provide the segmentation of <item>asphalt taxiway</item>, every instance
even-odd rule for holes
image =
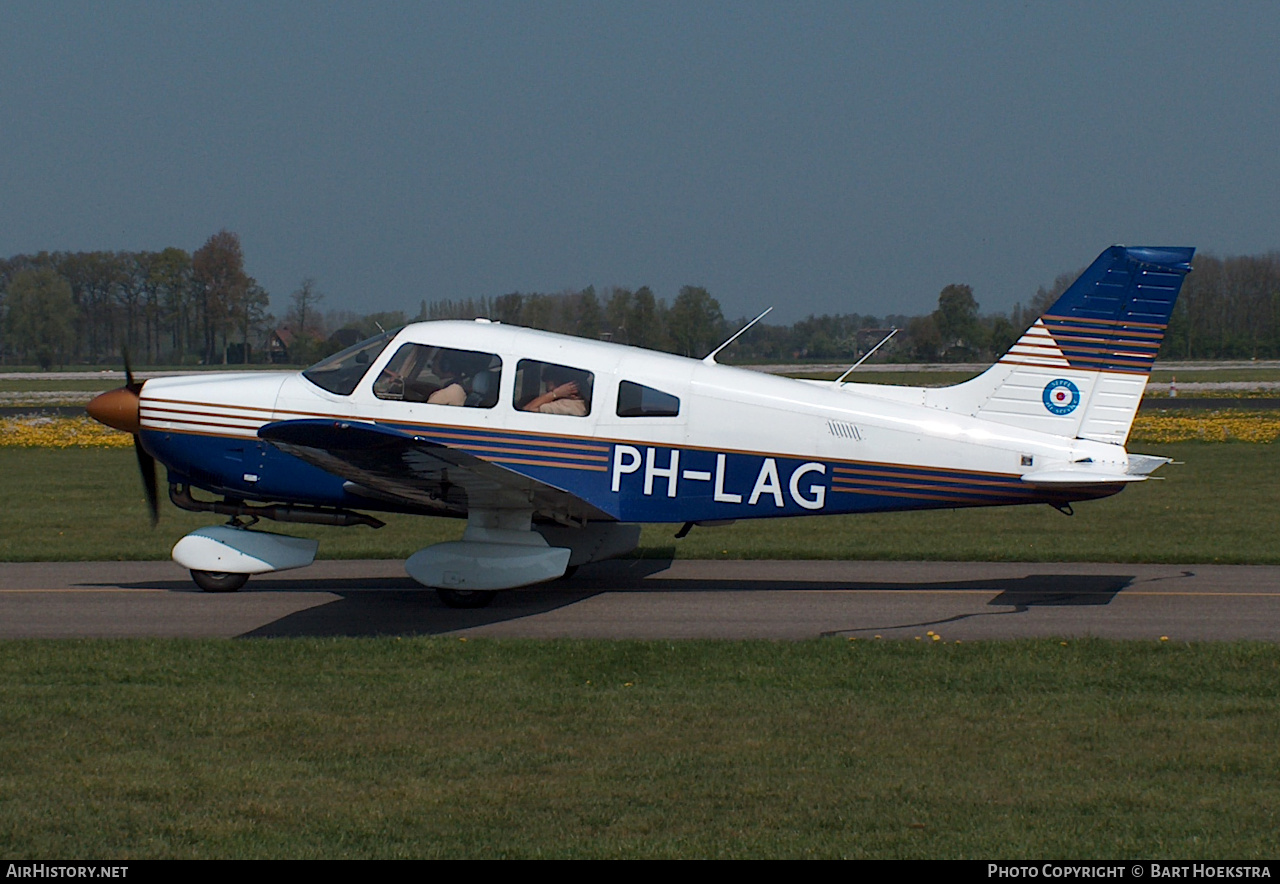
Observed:
[[[794,639],[823,637],[909,639],[932,632],[949,641],[1047,637],[1195,641],[1248,640],[1280,641],[1280,566],[1012,563],[624,560],[585,567],[572,579],[501,593],[489,609],[452,611],[405,575],[400,561],[322,561],[304,570],[254,577],[240,593],[218,595],[199,591],[173,562],[0,563],[0,639],[164,636],[237,637],[443,634],[528,637]]]

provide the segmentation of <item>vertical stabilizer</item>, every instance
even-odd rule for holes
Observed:
[[[928,392],[927,404],[953,411],[962,411],[989,420],[1069,437],[1124,445],[1193,254],[1193,248],[1114,246],[1106,250],[988,371],[966,383]]]

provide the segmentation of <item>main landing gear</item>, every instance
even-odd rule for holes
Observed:
[[[250,575],[243,573],[216,572],[197,570],[190,570],[191,577],[198,587],[205,592],[220,593],[236,592],[244,586]]]
[[[424,586],[434,589],[443,605],[457,609],[478,609],[490,605],[498,591],[572,576],[579,564],[617,556],[637,546],[640,526],[601,522],[578,527],[532,524],[530,511],[472,511],[462,540],[435,544],[412,555],[404,565],[408,574]],[[252,575],[306,567],[314,561],[317,541],[249,529],[237,516],[229,524],[198,529],[183,537],[173,548],[173,560],[189,570],[196,585],[208,593],[238,592]]]

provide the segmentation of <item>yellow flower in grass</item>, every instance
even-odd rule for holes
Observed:
[[[1219,442],[1232,441],[1269,444],[1280,437],[1280,412],[1253,412],[1233,410],[1198,412],[1189,411],[1139,415],[1135,420],[1129,442],[1162,443],[1166,442],[1197,441]]]
[[[76,417],[23,417],[0,418],[0,447],[35,447],[58,448],[81,447],[131,447],[132,435],[104,426],[86,416]]]

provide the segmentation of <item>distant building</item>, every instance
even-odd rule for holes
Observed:
[[[265,344],[265,348],[268,355],[268,361],[273,364],[287,364],[291,362],[289,350],[294,341],[295,335],[289,327],[280,327],[269,331]]]

